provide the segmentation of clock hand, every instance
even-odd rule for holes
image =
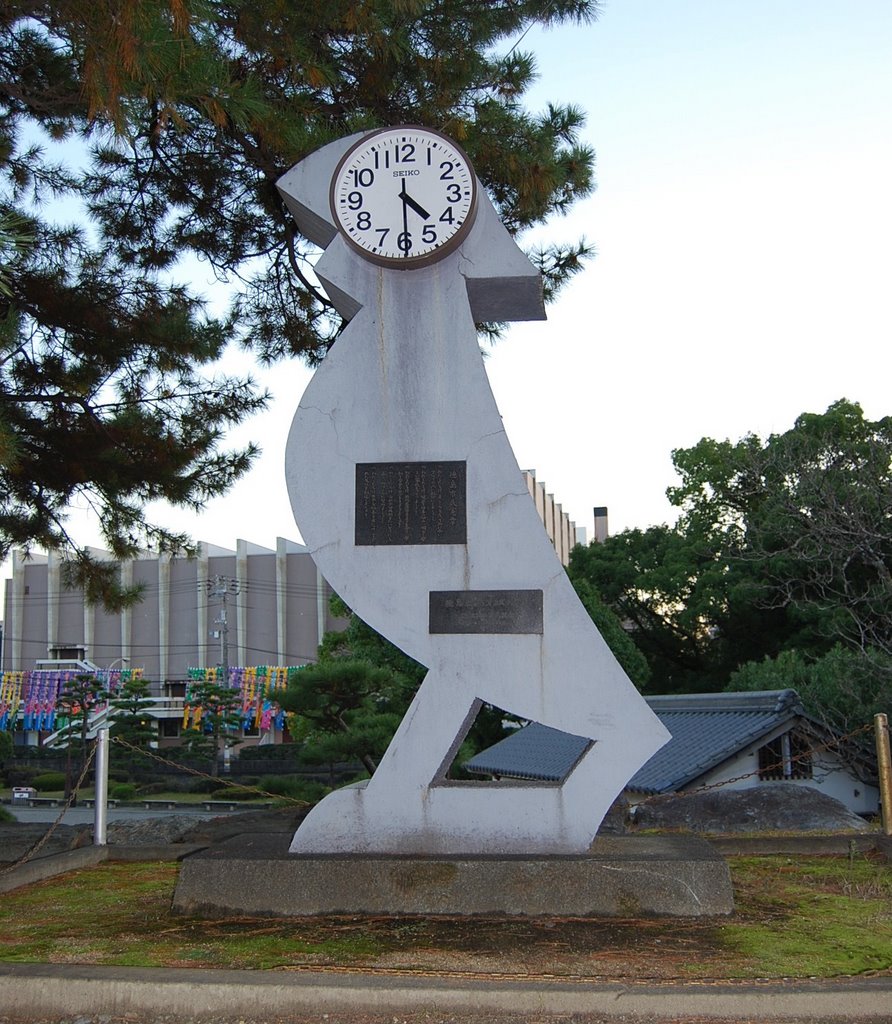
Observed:
[[[425,220],[430,219],[431,214],[405,191],[405,180],[403,181],[404,189],[401,194],[404,204],[409,206],[420,216]]]
[[[401,181],[401,186],[400,197],[403,201],[403,237],[407,244],[403,254],[408,257],[409,251],[408,243],[409,239],[408,226],[408,207],[406,201],[407,197],[405,177]]]

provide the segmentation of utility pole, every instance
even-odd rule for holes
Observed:
[[[214,624],[219,627],[219,636],[221,643],[220,673],[223,679],[218,681],[218,685],[229,688],[229,660],[228,637],[227,603],[228,597],[239,593],[239,584],[237,580],[217,574],[213,578],[206,581],[206,589],[209,598],[219,598],[221,602],[220,616],[215,620]],[[223,738],[223,772],[229,772],[229,747]],[[217,751],[215,751],[215,765],[214,774],[216,775]]]
[[[237,580],[218,574],[205,582],[208,598],[220,598],[221,602],[220,616],[215,620],[214,625],[220,627],[218,633],[221,643],[221,671],[224,685],[228,685],[229,679],[228,623],[227,616],[227,600],[230,595],[238,595],[240,588]]]

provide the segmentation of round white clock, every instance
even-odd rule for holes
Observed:
[[[469,160],[457,144],[435,130],[414,126],[385,128],[361,138],[342,158],[333,176],[329,197],[334,221],[348,243],[366,259],[381,265],[409,270],[440,259],[459,245],[473,224],[477,200],[477,181]]]

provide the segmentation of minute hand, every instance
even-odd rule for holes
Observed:
[[[400,197],[403,201],[404,205],[410,207],[421,217],[426,220],[430,218],[430,213],[408,194],[405,189],[405,180],[403,180],[403,188],[400,193]]]

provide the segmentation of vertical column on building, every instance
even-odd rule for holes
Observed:
[[[128,605],[121,610],[119,622],[120,634],[120,656],[123,668],[132,666],[131,656],[133,612],[132,607]],[[128,560],[121,563],[120,574],[121,585],[125,590],[133,585],[133,560]]]
[[[171,594],[170,589],[171,567],[171,554],[167,552],[161,552],[158,558],[158,580],[159,588],[158,607],[159,681],[163,685],[168,678],[171,640],[170,621],[170,614]]]
[[[235,598],[237,610],[236,640],[237,646],[237,665],[244,666],[248,664],[247,651],[247,604],[245,596],[248,590],[248,581],[249,569],[247,541],[239,538],[236,542],[236,578],[237,586]]]
[[[208,603],[206,595],[206,585],[209,578],[209,565],[207,549],[205,543],[199,542],[195,561],[196,573],[197,601],[197,652],[196,667],[206,668],[209,630],[208,615]]]
[[[545,499],[545,521],[546,531],[553,545],[555,542],[555,506],[553,493],[547,493]]]
[[[562,505],[559,503],[555,503],[554,508],[554,546],[560,562],[564,565],[566,564],[566,550],[564,541]]]
[[[7,668],[14,671],[20,670],[23,666],[24,612],[25,580],[25,559],[23,553],[20,549],[12,549],[12,622],[8,621],[10,610],[7,609],[6,635],[4,637],[4,649],[9,643],[11,652],[11,659],[4,659]]]
[[[51,653],[50,648],[57,643],[58,619],[58,605],[61,586],[61,559],[57,552],[49,551],[47,569],[47,658]]]
[[[317,566],[315,570],[316,576],[316,605],[317,627],[317,645],[321,645],[326,630],[327,608],[327,591],[325,581]]]
[[[287,557],[287,541],[279,536],[276,543],[276,611],[277,635],[277,666],[286,666],[287,634],[287,588],[288,580]]]
[[[566,564],[569,565],[570,557],[575,541],[575,530],[573,522],[570,520],[569,515],[565,513],[563,518],[564,524],[565,538]]]
[[[86,595],[82,595],[83,599],[83,605],[82,609],[83,621],[82,631],[83,635],[84,654],[86,659],[95,663],[93,650],[95,637],[95,625],[96,605],[89,603],[86,599]],[[108,558],[108,553],[94,548],[88,548],[89,554],[100,559]]]

